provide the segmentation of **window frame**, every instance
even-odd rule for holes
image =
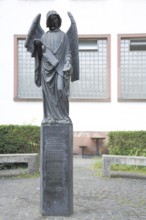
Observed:
[[[134,38],[132,39],[137,38],[146,38],[146,34],[142,33],[143,34],[118,34],[117,37],[117,50],[118,50],[117,52],[118,56],[117,67],[118,71],[116,72],[118,72],[117,83],[117,90],[118,96],[117,100],[120,102],[146,102],[146,97],[145,99],[133,98],[134,99],[123,98],[121,96],[120,86],[121,70],[121,39],[130,39]]]
[[[107,98],[70,98],[69,96],[69,101],[72,102],[110,102],[111,100],[111,36],[110,34],[96,35],[93,34],[89,35],[80,35],[78,36],[79,40],[97,40],[106,39],[107,41],[107,75],[106,80],[107,94]],[[35,102],[42,101],[42,99],[40,98],[19,98],[18,95],[18,41],[26,38],[26,35],[24,34],[22,35],[14,35],[14,101],[28,101]]]

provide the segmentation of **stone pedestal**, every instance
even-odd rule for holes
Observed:
[[[41,126],[41,214],[45,216],[67,216],[73,213],[73,149],[73,131],[72,124],[60,124],[49,125],[45,124]]]

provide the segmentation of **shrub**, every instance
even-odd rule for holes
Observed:
[[[40,127],[36,126],[28,125],[21,125],[23,126],[17,125],[0,125],[0,154],[17,153],[38,153],[40,148]]]
[[[146,156],[146,131],[117,131],[115,132],[109,132],[108,135],[108,141],[107,146],[109,150],[109,153],[115,155],[121,155]]]

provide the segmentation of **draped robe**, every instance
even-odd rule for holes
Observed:
[[[54,31],[49,31],[44,34],[41,39],[42,44],[42,53],[41,60],[36,59],[36,66],[41,68],[36,68],[35,78],[36,83],[41,81],[42,90],[43,94],[43,100],[44,118],[43,123],[70,123],[69,112],[69,100],[68,102],[69,89],[70,75],[66,76],[63,70],[65,66],[66,62],[71,63],[71,55],[70,51],[69,42],[67,35],[59,29],[58,29]]]

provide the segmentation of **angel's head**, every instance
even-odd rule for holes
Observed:
[[[61,27],[62,20],[61,19],[60,15],[55,11],[49,11],[46,16],[46,26],[49,27],[50,30],[54,30]]]

